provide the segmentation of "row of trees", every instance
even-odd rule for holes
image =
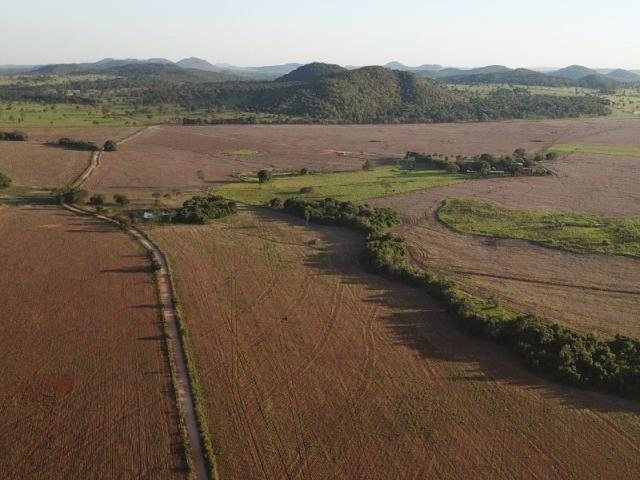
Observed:
[[[328,199],[318,202],[308,202],[301,200],[289,200],[283,203],[274,198],[271,204],[289,213],[308,220],[346,226],[366,233],[367,237],[363,254],[365,265],[374,272],[382,273],[423,289],[443,302],[464,331],[507,345],[513,349],[533,370],[574,386],[592,389],[640,399],[640,341],[619,335],[611,340],[602,339],[594,334],[582,334],[554,323],[549,323],[533,315],[519,315],[499,309],[487,309],[485,302],[461,291],[449,280],[412,267],[409,263],[404,240],[388,232],[388,227],[399,220],[397,214],[390,209],[379,209]],[[372,216],[378,220],[371,221]]]
[[[83,140],[74,139],[63,137],[58,140],[58,145],[66,148],[75,150],[98,151],[103,151],[112,152],[117,150],[117,143],[112,140],[108,140],[104,143],[102,147],[94,142]]]
[[[6,132],[0,131],[0,141],[27,141],[29,136],[25,133],[20,131],[16,131]]]
[[[405,162],[410,162],[410,166],[414,168],[432,170],[443,170],[453,173],[462,172],[479,174],[483,176],[489,175],[493,172],[502,172],[513,175],[541,175],[550,173],[539,163],[544,160],[554,160],[558,157],[556,152],[529,154],[522,148],[517,148],[512,155],[495,156],[486,153],[470,157],[459,155],[452,159],[448,156],[435,153],[431,154],[418,153],[409,151],[404,158]]]

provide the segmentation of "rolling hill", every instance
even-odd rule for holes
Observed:
[[[333,74],[345,72],[348,70],[338,65],[315,62],[300,67],[293,71],[277,79],[277,81],[284,82],[298,82],[302,81],[305,82]]]
[[[597,71],[580,65],[572,65],[556,71],[550,72],[549,71],[549,75],[565,78],[573,80],[577,80],[586,77],[595,75],[599,75]]]

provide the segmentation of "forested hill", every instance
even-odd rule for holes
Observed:
[[[0,85],[0,100],[17,101],[35,101],[41,103],[70,103],[104,105],[107,100],[131,105],[135,108],[172,105],[185,107],[194,112],[214,112],[218,110],[274,114],[279,116],[279,121],[290,121],[324,123],[383,123],[465,121],[521,118],[558,118],[582,115],[603,115],[609,113],[608,102],[595,95],[566,97],[529,94],[525,89],[501,89],[485,95],[478,95],[450,88],[433,80],[419,77],[413,72],[392,70],[382,67],[367,67],[351,70],[329,65],[316,64],[296,70],[283,81],[217,81],[218,72],[193,71],[172,66],[152,64],[114,67],[118,77],[94,79],[72,79],[67,82]]]

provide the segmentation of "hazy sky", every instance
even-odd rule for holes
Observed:
[[[106,57],[125,58],[165,57],[173,60],[196,55],[215,63],[223,62],[244,65],[318,61],[360,65],[385,63],[394,59],[410,65],[430,63],[460,66],[499,64],[534,67],[561,66],[577,63],[593,67],[640,68],[640,0],[552,0],[521,1],[493,0],[263,0],[220,1],[216,0],[100,0],[2,0],[2,21],[0,31],[0,64],[28,64],[93,61]]]

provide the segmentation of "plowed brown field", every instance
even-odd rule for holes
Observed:
[[[12,180],[14,186],[39,187],[46,188],[61,187],[75,179],[86,167],[89,162],[90,155],[88,152],[70,151],[38,144],[18,142],[0,142],[0,171],[8,175]]]
[[[149,261],[133,241],[117,229],[57,208],[0,207],[0,284],[1,326],[0,345],[2,374],[0,378],[0,479],[183,478],[183,466],[169,371],[162,349],[163,338]]]
[[[485,297],[496,297],[518,310],[537,313],[586,332],[596,331],[609,336],[621,333],[640,338],[640,263],[637,259],[594,255],[580,255],[539,247],[524,241],[482,238],[455,233],[438,222],[435,213],[443,199],[450,197],[469,197],[486,199],[512,207],[527,209],[543,208],[562,211],[573,211],[607,215],[640,215],[640,157],[575,154],[550,165],[556,175],[544,177],[527,177],[483,180],[380,199],[371,202],[396,208],[405,215],[406,224],[400,229],[408,239],[413,260],[426,268],[441,272],[459,281],[465,289]]]
[[[317,126],[223,126],[189,127],[163,126],[153,127],[120,148],[118,152],[104,156],[103,165],[90,180],[88,187],[95,191],[148,191],[178,188],[209,186],[214,183],[231,181],[234,174],[270,167],[278,169],[298,169],[304,167],[319,170],[358,169],[363,165],[362,153],[383,157],[404,155],[407,150],[445,153],[450,155],[483,153],[506,154],[521,146],[531,151],[542,150],[559,141],[570,143],[574,138],[598,134],[618,127],[625,128],[633,121],[603,120],[586,120],[423,125]],[[199,169],[205,174],[201,181],[196,173]]]
[[[272,214],[243,212],[232,218],[205,226],[177,226],[151,230],[151,234],[171,259],[198,369],[203,381],[208,425],[215,439],[221,478],[234,479],[296,478],[315,479],[464,478],[562,478],[589,479],[634,477],[640,470],[640,410],[636,403],[551,385],[515,366],[519,363],[497,347],[459,334],[444,313],[420,292],[363,272],[358,265],[359,237],[343,229],[314,227]]]

